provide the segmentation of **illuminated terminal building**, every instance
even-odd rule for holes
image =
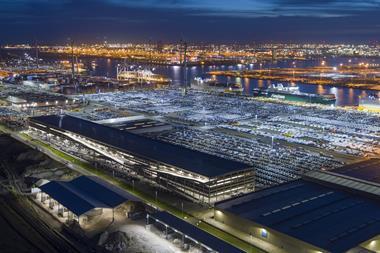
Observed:
[[[114,213],[116,208],[128,202],[130,206],[141,201],[132,195],[97,177],[81,176],[69,181],[56,181],[40,180],[31,190],[32,194],[41,206],[50,208],[52,214],[57,216],[62,221],[69,222],[75,220],[81,225],[86,225],[88,220],[92,220],[96,217],[105,216],[111,212],[112,212],[112,219],[114,219]]]
[[[311,253],[339,253],[376,252],[380,251],[380,159],[375,159],[355,164],[351,164],[332,171],[316,171],[308,173],[304,178],[277,186],[216,203],[214,217],[216,221],[235,228],[242,233],[254,237],[262,242],[274,245],[286,252]]]
[[[123,167],[123,173],[128,176],[136,176],[140,179],[147,180],[195,201],[210,204],[238,194],[254,191],[254,170],[250,165],[222,158],[168,143],[152,139],[125,131],[67,115],[52,115],[30,118],[29,129],[33,135],[37,135],[46,140],[53,146],[65,142],[79,144],[84,148],[115,162]]]
[[[21,93],[16,93],[11,95],[6,98],[6,101],[15,109],[19,111],[27,111],[37,109],[60,108],[79,105],[81,101],[73,99],[70,99],[62,95],[52,94],[45,93],[41,94],[33,92],[23,92]]]

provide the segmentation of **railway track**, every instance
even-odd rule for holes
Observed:
[[[14,224],[14,220],[18,218],[17,214],[16,214],[11,211],[13,210],[8,208],[7,203],[3,203],[3,200],[0,200],[1,206],[2,206],[2,210],[0,213],[0,220],[2,220],[18,237],[22,239],[28,244],[28,248],[29,248],[31,252],[48,252],[48,248],[46,246],[44,247],[41,243],[37,242],[36,241],[35,239],[31,239],[29,235],[26,235],[20,231],[20,228]],[[21,242],[19,241],[19,243],[23,243]]]
[[[8,212],[13,214],[22,224],[27,224],[30,230],[32,231],[47,245],[42,249],[26,235],[22,235],[12,223],[10,217],[6,217],[2,215],[3,219],[23,238],[32,245],[39,249],[42,252],[52,253],[56,252],[75,253],[91,252],[84,247],[79,247],[65,236],[55,229],[51,227],[48,223],[41,219],[39,212],[29,198],[23,195],[22,188],[19,183],[20,182],[19,177],[11,168],[9,168],[6,162],[2,161],[0,163],[0,167],[7,176],[9,182],[8,182],[11,194],[0,199],[0,203],[3,202],[1,206],[8,209]],[[49,251],[45,249],[50,248]]]
[[[54,228],[50,227],[49,224],[42,220],[38,216],[38,214],[34,206],[32,207],[33,203],[31,203],[29,199],[25,198],[21,204],[22,208],[18,209],[18,213],[23,216],[36,231],[38,233],[50,243],[58,252],[73,253],[83,253],[89,251],[78,249],[76,245],[75,245],[58,231]]]

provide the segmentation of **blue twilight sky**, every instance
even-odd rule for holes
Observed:
[[[69,37],[82,42],[109,40],[107,41],[155,41],[176,42],[183,39],[193,42],[314,42],[373,42],[380,41],[380,0],[0,0],[0,44],[6,43],[34,41],[36,37],[40,42],[51,43],[59,43],[66,42]]]

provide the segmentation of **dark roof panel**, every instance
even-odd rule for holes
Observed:
[[[138,135],[78,118],[66,115],[65,116],[51,115],[31,118],[31,120],[38,123],[45,124],[58,129],[66,130],[123,150],[145,158],[154,160],[178,167],[202,175],[209,177],[214,177],[241,170],[248,169],[250,166],[246,164],[222,158],[193,150],[180,146]]]
[[[150,215],[150,216],[179,231],[218,252],[223,253],[227,252],[230,253],[242,253],[245,252],[220,239],[187,222],[170,214],[170,213],[163,211]]]
[[[374,158],[372,159],[356,163],[346,165],[339,168],[337,168],[331,171],[331,172],[351,177],[358,179],[376,183],[380,184],[380,159]]]
[[[95,208],[114,208],[123,203],[129,200],[133,201],[137,201],[137,198],[118,188],[96,177],[81,176],[71,181],[52,181],[41,186],[40,189],[78,216],[79,216]]]
[[[97,207],[106,207],[103,203],[98,203],[90,199],[85,199],[69,187],[66,183],[62,182],[53,181],[40,186],[41,191],[47,193],[51,197],[56,200],[65,207],[78,216],[79,216]]]
[[[80,176],[70,182],[72,186],[83,191],[88,197],[95,198],[101,202],[106,204],[106,205],[111,207],[115,207],[119,205],[127,200],[134,201],[138,201],[139,199],[115,186],[97,177],[91,176]]]
[[[299,180],[263,190],[230,200],[220,202],[216,204],[217,209],[225,210],[236,215],[306,242],[323,249],[333,252],[344,252],[380,234],[380,204],[370,199],[303,180]]]

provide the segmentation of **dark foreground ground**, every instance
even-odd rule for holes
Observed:
[[[37,180],[40,175],[43,178],[54,179],[73,176],[71,172],[58,163],[52,160],[38,151],[31,148],[15,140],[9,136],[0,134],[0,253],[32,253],[36,252],[40,253],[51,253],[62,252],[66,253],[87,252],[94,252],[86,241],[72,234],[68,229],[39,207],[32,202],[29,193],[30,181]]]

